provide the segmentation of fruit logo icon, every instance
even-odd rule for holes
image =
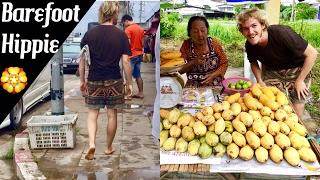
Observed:
[[[27,83],[27,79],[26,74],[23,70],[23,68],[15,67],[8,67],[10,68],[6,68],[2,73],[1,80],[1,84],[3,87],[3,89],[10,93],[14,94],[17,93],[21,92],[25,87]]]

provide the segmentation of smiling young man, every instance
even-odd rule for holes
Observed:
[[[248,58],[250,62],[252,71],[258,83],[265,85],[270,85],[275,86],[288,93],[291,101],[296,112],[301,118],[304,111],[304,105],[310,94],[308,89],[311,83],[311,77],[310,72],[314,64],[317,57],[317,51],[305,40],[288,26],[278,25],[268,25],[264,11],[255,8],[244,11],[237,16],[237,24],[239,30],[247,40],[245,46]],[[260,61],[262,65],[262,70],[260,68],[257,61]]]

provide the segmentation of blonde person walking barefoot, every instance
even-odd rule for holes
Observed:
[[[100,108],[106,108],[108,121],[107,126],[107,131],[106,146],[104,151],[106,155],[112,154],[115,150],[112,146],[112,143],[116,133],[117,125],[117,109],[122,107],[124,103],[124,87],[119,64],[121,58],[122,60],[122,65],[124,69],[126,82],[127,91],[129,96],[132,94],[132,77],[129,56],[131,55],[129,42],[126,34],[115,26],[117,22],[119,11],[119,3],[116,1],[104,1],[99,8],[99,25],[89,30],[84,36],[81,42],[81,48],[88,44],[90,51],[90,59],[91,63],[89,67],[89,72],[87,80],[85,77],[85,64],[83,59],[81,59],[79,64],[80,80],[80,89],[82,92],[86,92],[85,99],[86,106],[89,108],[87,122],[89,138],[89,148],[85,157],[85,159],[90,160],[94,159],[94,155],[96,147],[97,119],[98,119]]]

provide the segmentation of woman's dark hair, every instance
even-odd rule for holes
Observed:
[[[206,18],[202,16],[194,16],[190,18],[188,22],[187,31],[188,34],[186,34],[190,37],[191,26],[193,22],[199,20],[199,21],[203,21],[204,22],[207,29],[209,29],[209,24]]]

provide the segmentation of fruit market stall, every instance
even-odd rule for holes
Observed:
[[[316,155],[317,149],[311,145],[307,139],[307,130],[299,121],[298,117],[293,111],[290,105],[285,102],[280,106],[272,103],[268,97],[266,102],[263,101],[264,94],[260,94],[262,103],[248,93],[241,97],[239,93],[229,96],[225,100],[203,108],[194,114],[175,108],[171,110],[160,110],[162,120],[160,138],[160,165],[166,165],[160,168],[165,171],[190,171],[190,169],[198,171],[199,169],[214,172],[236,172],[277,174],[296,175],[320,175],[319,169],[320,167]],[[192,167],[188,164],[207,164],[210,166],[202,166]],[[279,90],[278,101],[281,102],[281,93]]]
[[[164,91],[163,96],[166,100],[165,107],[160,110],[161,121],[160,144],[160,165],[161,172],[198,172],[227,173],[260,173],[278,175],[320,175],[319,155],[319,146],[315,141],[309,140],[307,130],[294,111],[285,93],[273,86],[262,86],[252,83],[244,78],[230,78],[223,82],[223,89],[208,91],[209,90],[185,89],[180,82],[182,89],[171,89],[169,94]],[[168,100],[167,95],[176,95],[175,102],[168,106]],[[165,87],[170,90],[170,83]]]

